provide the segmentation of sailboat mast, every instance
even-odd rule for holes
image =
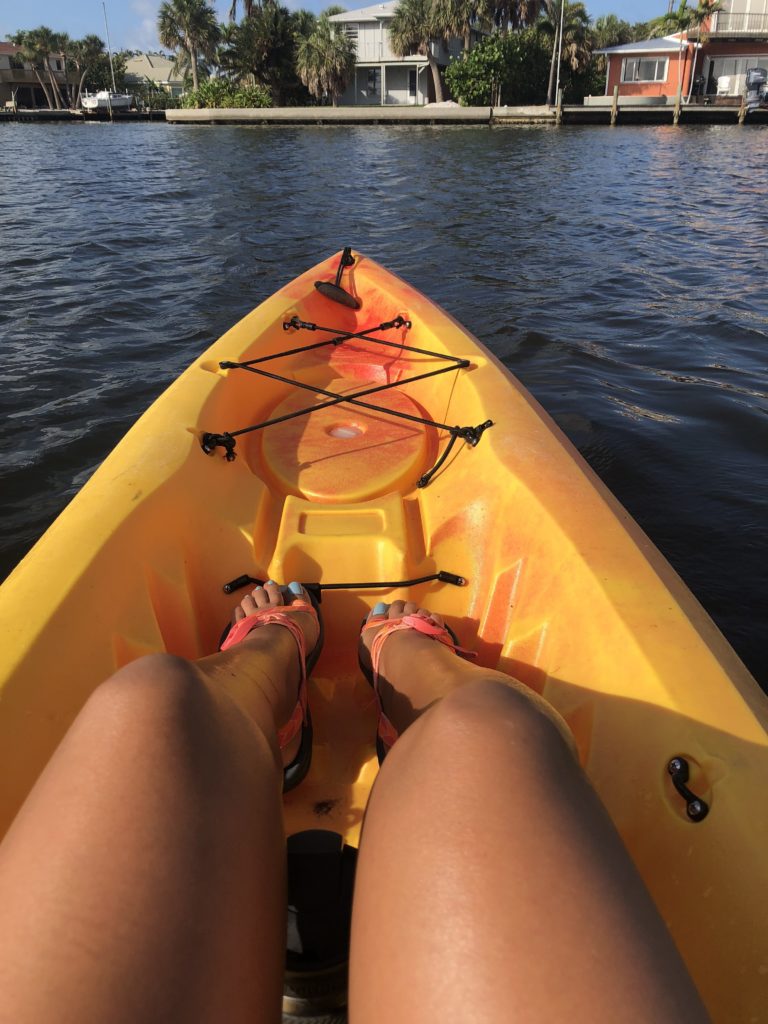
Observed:
[[[104,15],[109,59],[113,92],[117,94],[114,71],[108,23],[106,11],[106,6],[104,0],[102,0],[102,4]]]

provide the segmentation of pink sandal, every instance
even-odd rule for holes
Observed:
[[[388,622],[375,636],[370,648],[371,668],[367,667],[359,653],[359,662],[361,670],[374,690],[378,709],[378,720],[376,744],[377,753],[380,765],[399,736],[398,732],[383,710],[378,688],[379,668],[382,647],[388,638],[395,632],[407,629],[415,630],[448,647],[458,655],[468,658],[476,658],[476,652],[470,651],[459,646],[457,637],[449,626],[440,624],[430,615],[414,613],[404,615],[398,618],[388,619],[384,613],[363,622],[361,636],[368,628],[381,626],[382,621]]]
[[[298,752],[290,764],[284,767],[283,793],[293,789],[304,779],[311,766],[313,730],[307,695],[307,679],[316,665],[322,651],[324,636],[323,624],[318,605],[312,594],[302,586],[302,591],[310,600],[295,600],[295,594],[287,588],[282,588],[284,595],[293,601],[288,605],[260,609],[237,622],[229,630],[219,649],[225,651],[242,642],[252,630],[268,624],[278,624],[288,628],[297,645],[301,669],[301,677],[297,702],[289,721],[278,731],[278,740],[281,750],[285,749],[301,730],[301,740]],[[318,623],[319,635],[313,650],[307,654],[304,633],[291,617],[294,612],[311,613]]]

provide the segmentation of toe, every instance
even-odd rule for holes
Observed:
[[[384,618],[388,616],[389,606],[386,602],[378,602],[369,613],[367,617],[367,621],[376,618]]]
[[[396,600],[389,605],[389,618],[396,618],[401,617],[404,613],[405,602],[401,600]]]
[[[403,611],[403,615],[412,615],[419,611],[419,607],[416,603],[412,601],[404,602]]]
[[[281,588],[279,584],[272,580],[268,580],[265,584],[263,589],[267,599],[267,604],[274,606],[279,606],[284,604],[283,596]]]
[[[261,609],[271,606],[270,598],[268,593],[264,586],[257,586],[252,592],[252,597],[257,609]]]

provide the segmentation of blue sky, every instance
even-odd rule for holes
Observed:
[[[74,38],[80,38],[87,34],[94,33],[104,38],[104,22],[100,0],[69,0],[65,4],[58,0],[28,0],[23,4],[9,0],[0,0],[0,39],[4,39],[8,33],[44,25],[58,31],[65,31]],[[160,0],[106,0],[112,45],[115,50],[124,49],[148,50],[160,48],[155,27]],[[593,18],[605,13],[613,13],[631,22],[648,20],[665,13],[667,6],[666,0],[585,0],[587,9]],[[329,5],[330,0],[288,0],[287,5],[291,8],[305,7],[316,12]],[[228,0],[213,3],[222,21],[226,19],[230,4]],[[350,9],[365,6],[373,0],[350,0],[342,5]]]

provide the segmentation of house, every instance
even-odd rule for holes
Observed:
[[[14,105],[19,108],[48,108],[48,102],[37,75],[31,64],[21,58],[21,47],[9,42],[0,42],[0,107]],[[66,79],[62,54],[51,54],[48,58],[49,66],[63,96],[66,91]],[[70,70],[69,77],[70,83],[76,83],[76,74]],[[44,84],[49,88],[48,75],[43,75]]]
[[[662,103],[669,97],[673,102],[680,89],[686,98],[692,85],[695,67],[699,65],[701,44],[697,42],[682,42],[678,36],[671,35],[608,48],[596,51],[607,56],[606,95],[611,97],[617,85],[620,97],[658,97]]]
[[[435,100],[434,85],[426,56],[414,53],[402,58],[395,56],[390,47],[388,27],[398,5],[398,0],[387,0],[385,2],[331,16],[330,21],[341,26],[343,30],[355,43],[357,56],[354,78],[339,101],[341,105],[381,105],[390,104],[421,105]],[[462,41],[456,38],[447,44],[432,44],[432,53],[441,69],[445,68],[452,57],[459,57],[462,49]]]
[[[149,83],[173,96],[180,96],[184,90],[184,79],[176,69],[175,60],[162,54],[154,53],[136,55],[127,59],[124,80],[127,92]]]
[[[660,102],[673,102],[680,90],[683,100],[734,102],[745,93],[747,70],[754,68],[768,69],[768,0],[724,0],[722,9],[714,13],[700,33],[678,34],[595,51],[607,56],[606,96],[611,96],[617,85],[620,97],[657,97]]]

